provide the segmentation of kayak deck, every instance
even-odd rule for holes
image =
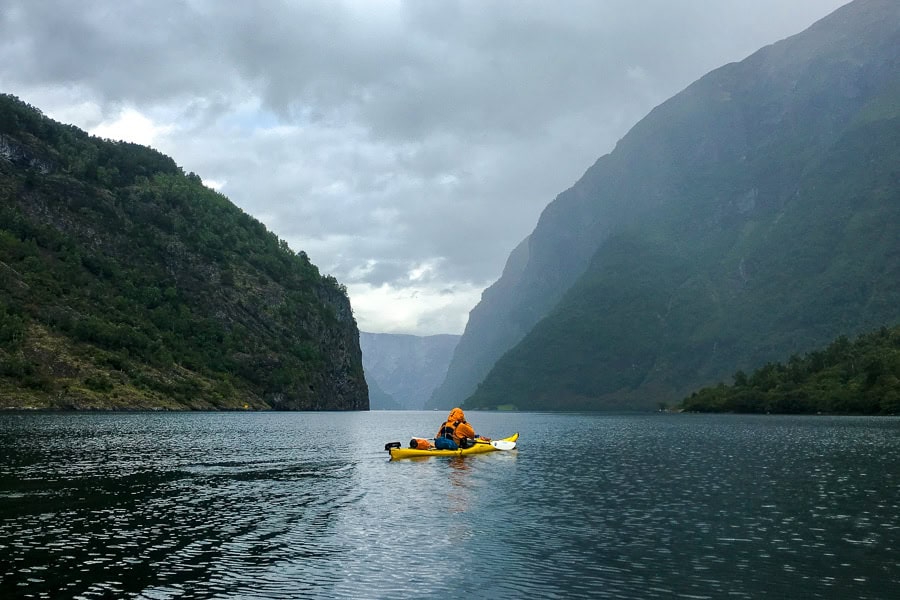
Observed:
[[[435,456],[460,456],[472,454],[480,454],[497,451],[515,449],[515,443],[519,436],[518,432],[510,436],[494,441],[507,442],[512,442],[498,445],[502,447],[497,447],[490,442],[484,441],[478,441],[472,446],[468,448],[462,448],[455,450],[440,450],[435,448],[425,449],[394,447],[389,448],[391,460],[407,458]]]

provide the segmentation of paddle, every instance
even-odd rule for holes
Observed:
[[[476,439],[475,443],[485,444],[489,444],[498,450],[512,450],[516,448],[516,442],[512,441],[504,440],[499,440],[485,441]]]
[[[465,439],[459,448],[463,450],[477,444],[490,445],[497,450],[501,450],[506,451],[516,449],[516,442],[507,440],[488,440],[476,438],[469,438],[466,445]]]
[[[477,439],[471,440],[472,443],[477,444],[487,444],[493,446],[495,449],[505,451],[512,450],[516,448],[516,442],[507,440],[489,440]]]

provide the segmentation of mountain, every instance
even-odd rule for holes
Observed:
[[[426,402],[425,407],[431,409],[448,409],[462,404],[463,400],[473,392],[476,386],[488,373],[499,356],[522,338],[539,318],[539,313],[544,314],[552,304],[555,296],[550,288],[541,299],[532,300],[532,306],[520,305],[525,299],[519,295],[533,293],[539,297],[537,286],[542,282],[537,281],[530,285],[523,281],[529,261],[530,238],[526,238],[512,252],[506,263],[500,279],[482,293],[481,301],[470,312],[466,327],[453,352],[445,377]],[[540,310],[533,307],[539,301]]]
[[[648,408],[678,399],[739,369],[748,369],[820,346],[841,335],[850,335],[900,321],[900,174],[900,3],[888,0],[857,0],[818,22],[804,32],[760,50],[743,61],[713,71],[649,113],[616,146],[546,208],[524,247],[515,249],[500,280],[483,295],[460,342],[444,383],[429,404],[445,408],[468,397],[467,408],[512,404],[523,409]]]
[[[380,334],[360,332],[363,365],[370,385],[376,386],[392,398],[402,409],[421,410],[425,402],[446,373],[449,362],[460,336],[447,334],[427,336],[392,334]],[[372,395],[372,408],[390,408],[390,405],[381,405]]]
[[[403,408],[396,400],[395,398],[383,390],[372,376],[366,371],[366,379],[369,391],[369,404],[370,410],[402,410]]]
[[[171,158],[140,145],[97,139],[76,128],[56,122],[11,95],[0,95],[0,408],[121,409],[290,409],[366,410],[369,405],[356,324],[345,288],[331,276],[322,276],[303,252],[295,253],[285,243],[221,195],[205,187],[197,174],[184,174]]]

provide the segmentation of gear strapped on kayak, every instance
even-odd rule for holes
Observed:
[[[489,437],[477,435],[474,429],[466,420],[465,415],[461,408],[456,407],[451,410],[447,418],[438,431],[433,441],[425,438],[414,437],[410,440],[408,448],[402,448],[400,442],[388,442],[385,446],[385,450],[389,452],[392,459],[432,456],[451,456],[467,454],[476,454],[501,450],[506,451],[515,449],[518,433],[500,440],[492,441]]]
[[[384,445],[385,451],[389,452],[391,460],[410,458],[421,458],[439,456],[453,457],[474,454],[481,454],[499,451],[509,451],[517,449],[517,440],[520,434],[516,433],[510,436],[497,440],[490,441],[482,439],[475,439],[470,447],[464,448],[458,448],[454,450],[439,449],[433,446],[427,449],[415,447],[403,448],[401,442],[389,442]],[[414,438],[410,441],[416,441],[417,447],[419,438]]]

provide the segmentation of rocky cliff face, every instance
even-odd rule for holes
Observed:
[[[283,410],[369,410],[368,388],[365,379],[358,331],[349,299],[342,290],[327,285],[317,288],[316,295],[325,310],[326,319],[307,318],[302,325],[316,346],[322,367],[311,372],[305,390],[285,386],[287,393],[280,393],[278,398],[271,398],[271,408]]]
[[[426,401],[446,373],[449,362],[460,336],[449,335],[418,336],[394,334],[379,334],[360,332],[360,342],[367,379],[375,384],[395,401],[398,406],[376,403],[373,398],[372,408],[400,408],[410,410],[423,409]]]
[[[183,173],[170,158],[143,146],[96,139],[77,129],[54,122],[12,96],[0,96],[0,408],[132,409],[209,409],[366,410],[368,401],[357,328],[345,288],[331,277],[323,277],[303,252],[295,253],[260,223],[203,184],[198,176]]]
[[[463,401],[504,354],[502,372],[477,394],[476,405],[498,404],[514,376],[516,393],[526,390],[528,378],[562,382],[562,387],[544,386],[529,401],[532,407],[552,406],[555,398],[569,396],[571,406],[589,407],[595,398],[659,397],[689,383],[670,379],[674,358],[654,352],[662,346],[696,357],[699,332],[708,339],[716,358],[701,365],[680,365],[707,378],[720,375],[730,359],[733,368],[786,351],[798,351],[891,315],[890,309],[873,314],[802,306],[807,294],[787,295],[771,288],[729,303],[720,300],[760,280],[762,265],[769,266],[769,279],[791,289],[821,290],[822,281],[810,276],[843,259],[819,253],[820,245],[833,229],[830,220],[860,218],[845,209],[851,196],[830,194],[851,179],[865,201],[852,200],[873,228],[879,255],[866,278],[888,277],[892,245],[881,236],[894,214],[884,214],[882,170],[894,155],[891,133],[896,115],[900,4],[886,0],[858,0],[828,16],[805,32],[763,49],[745,60],[714,71],[651,112],[622,139],[612,153],[599,159],[572,188],[559,195],[545,210],[527,242],[524,267],[517,258],[477,306],[443,385],[432,399],[432,406],[445,408]],[[783,335],[774,314],[790,319],[783,309],[759,310],[767,297],[793,307],[805,326]],[[704,301],[685,304],[683,318],[696,328],[673,328],[675,302],[684,293]],[[847,261],[863,260],[850,235],[840,247]],[[781,256],[808,256],[803,270],[787,269]],[[740,328],[752,333],[746,353],[734,353]],[[838,158],[850,165],[843,182],[829,176]],[[837,289],[819,295],[819,303],[838,302],[845,293]],[[566,308],[552,324],[541,321],[566,299]],[[879,290],[867,308],[882,306],[891,291]],[[514,350],[525,335],[532,336],[526,356]],[[722,322],[698,322],[693,314],[722,316]],[[868,135],[875,152],[856,147]],[[647,343],[639,350],[628,345],[635,337]],[[664,330],[648,331],[646,326],[667,322]],[[571,368],[549,368],[567,361]],[[835,286],[842,280],[833,270]]]

